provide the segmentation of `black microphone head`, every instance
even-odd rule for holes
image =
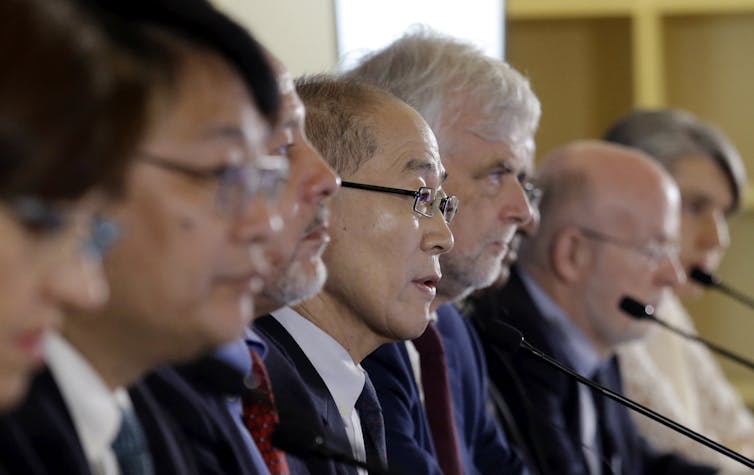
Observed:
[[[619,308],[626,313],[631,316],[638,319],[652,319],[654,315],[654,307],[651,305],[642,303],[632,297],[624,296],[619,303]]]
[[[279,449],[286,452],[301,456],[319,455],[328,452],[325,448],[325,444],[324,437],[316,430],[306,424],[282,423],[282,419],[273,432],[271,438],[272,444]]]
[[[713,275],[703,270],[700,267],[696,266],[690,272],[689,276],[693,281],[706,287],[714,287],[719,285],[720,281]]]
[[[510,353],[515,353],[522,345],[524,341],[524,337],[520,331],[514,327],[502,321],[495,319],[490,319],[485,326],[485,331],[489,337],[493,340],[497,347],[503,351]]]

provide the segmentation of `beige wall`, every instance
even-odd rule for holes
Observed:
[[[248,27],[260,41],[282,60],[294,75],[327,71],[334,71],[337,61],[337,54],[333,4],[333,0],[212,0],[216,5]]]

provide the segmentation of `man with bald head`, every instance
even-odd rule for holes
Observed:
[[[485,319],[500,318],[520,329],[529,342],[584,375],[620,392],[619,363],[612,353],[618,344],[644,336],[647,326],[623,314],[617,305],[623,296],[631,296],[643,302],[656,305],[663,295],[684,277],[678,263],[679,193],[670,176],[650,159],[637,151],[600,142],[579,142],[564,146],[547,156],[538,171],[538,183],[545,192],[540,206],[541,222],[537,233],[522,244],[518,267],[513,268],[511,278],[500,296],[477,303],[474,317],[483,327]],[[522,352],[513,356],[510,363],[527,394],[522,398],[510,385],[512,375],[503,370],[491,373],[492,380],[509,403],[520,428],[531,448],[544,454],[550,474],[592,474],[715,473],[710,467],[695,466],[674,455],[659,455],[638,435],[626,410]],[[481,334],[489,357],[498,360],[489,366],[505,368],[483,332]]]

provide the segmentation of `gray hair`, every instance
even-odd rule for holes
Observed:
[[[716,127],[699,119],[686,111],[670,109],[659,109],[655,110],[635,110],[617,120],[603,136],[605,140],[640,149],[652,157],[672,174],[675,163],[680,159],[694,155],[703,155],[708,157],[720,167],[728,180],[733,200],[731,211],[738,210],[746,184],[746,172],[739,153],[727,136]]]
[[[467,106],[476,107],[482,118],[469,125],[468,129],[490,141],[504,141],[514,144],[528,142],[535,133],[541,113],[540,103],[533,92],[527,79],[505,62],[486,56],[481,50],[472,44],[435,32],[425,27],[414,29],[382,50],[369,54],[355,69],[345,74],[374,84],[387,90],[413,107],[423,116],[435,133],[441,133],[441,126],[453,123]]]

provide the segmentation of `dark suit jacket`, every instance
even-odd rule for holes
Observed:
[[[71,474],[90,475],[90,470],[72,419],[57,385],[48,369],[44,369],[33,380],[27,397],[20,407],[0,419],[0,458],[9,474],[29,475],[56,474]],[[200,473],[194,469],[193,461],[183,449],[180,435],[170,419],[158,408],[152,396],[142,383],[138,383],[129,391],[132,401],[147,436],[155,468],[155,473],[168,473],[185,474]]]
[[[487,411],[487,398],[486,365],[478,338],[469,324],[454,307],[447,305],[439,308],[437,325],[444,343],[452,400],[462,465],[466,474],[513,474],[526,473],[520,457],[510,448],[493,418]],[[403,343],[384,345],[362,362],[376,386],[385,417],[389,461],[408,473],[443,474],[437,463],[426,413],[419,397],[409,358]]]
[[[271,315],[255,320],[255,329],[269,345],[268,354],[265,361],[269,374],[281,420],[299,419],[299,424],[317,425],[316,429],[324,434],[328,445],[345,454],[351,455],[351,447],[346,434],[342,418],[326,385],[304,353],[289,333]],[[316,457],[297,458],[289,456],[292,473],[355,475],[356,469],[348,465]],[[374,464],[382,464],[375,442],[368,432],[366,427],[362,426],[365,437],[367,460]]]
[[[233,475],[255,475],[266,472],[266,468],[261,469],[255,465],[250,453],[226,406],[226,397],[240,397],[243,387],[243,375],[223,362],[210,356],[206,356],[188,364],[171,367],[162,367],[153,371],[145,379],[145,383],[163,410],[171,416],[186,441],[186,449],[191,453],[202,475],[218,474]]]
[[[583,474],[588,472],[580,441],[580,423],[578,383],[522,350],[509,357],[501,356],[493,350],[494,344],[483,331],[479,331],[488,361],[491,380],[509,404],[531,452],[542,451],[551,474]],[[638,433],[626,409],[614,402],[595,395],[604,452],[616,455],[622,475],[659,474],[713,474],[716,470],[709,467],[692,464],[677,456],[669,454],[657,454]],[[498,318],[518,328],[529,343],[558,360],[567,361],[561,344],[549,329],[519,276],[518,272],[514,267],[509,283],[501,290],[488,293],[474,302],[473,321],[483,329],[486,319]],[[613,358],[601,371],[601,383],[621,393],[620,374],[617,359]],[[515,379],[522,383],[525,395],[516,390]],[[513,375],[506,369],[506,358],[512,366]]]

